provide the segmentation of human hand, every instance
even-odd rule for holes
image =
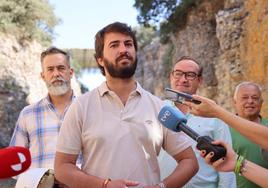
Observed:
[[[60,182],[55,178],[54,181],[54,187],[61,188],[65,188],[68,186],[64,186],[66,185]]]
[[[212,163],[210,161],[214,154],[215,153],[211,152],[207,155],[205,150],[200,151],[200,155],[205,159],[206,163],[214,167],[215,169],[215,170],[223,172],[229,172],[234,171],[235,166],[237,157],[237,155],[231,147],[225,143],[221,141],[213,141],[212,144],[219,145],[221,145],[226,148],[227,154],[226,152],[226,157],[224,157]]]
[[[215,101],[209,99],[201,96],[196,95],[192,95],[193,98],[197,100],[201,101],[201,104],[197,104],[187,101],[185,101],[182,103],[188,106],[190,110],[189,112],[195,115],[206,117],[213,117],[217,116],[217,108],[219,108],[219,107],[215,102]]]
[[[139,182],[130,180],[114,180],[110,181],[107,185],[107,188],[124,188],[133,187],[139,185]]]

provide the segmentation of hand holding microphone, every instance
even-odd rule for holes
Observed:
[[[11,178],[9,177],[15,176],[20,174],[29,168],[31,164],[31,157],[29,149],[23,147],[17,146],[11,146],[13,147],[8,147],[1,149],[0,150],[0,179]]]
[[[186,127],[187,120],[184,114],[175,107],[173,106],[164,106],[159,113],[158,118],[158,119],[164,126],[173,131],[177,132],[182,131],[185,133],[197,142],[197,149],[206,151],[206,155],[207,154],[213,151],[214,155],[211,159],[211,163],[221,158],[226,156],[226,150],[223,146],[219,145],[212,145],[213,139],[208,136],[201,136],[193,130],[187,126]]]

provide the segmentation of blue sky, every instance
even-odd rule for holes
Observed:
[[[138,25],[136,18],[138,13],[136,9],[133,6],[135,0],[116,0],[112,1],[106,0],[100,0],[96,1],[88,0],[49,0],[50,4],[54,5],[54,11],[57,17],[61,18],[62,22],[57,26],[55,28],[56,36],[52,44],[60,48],[94,48],[94,37],[96,32],[108,24],[117,21],[124,22],[133,27]]]

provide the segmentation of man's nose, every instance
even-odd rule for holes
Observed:
[[[53,77],[59,77],[60,75],[60,71],[58,69],[54,69],[53,72]]]
[[[127,48],[125,44],[120,44],[119,49],[119,53],[123,53],[127,52]]]
[[[188,81],[186,78],[186,74],[182,74],[181,78],[180,76],[180,81]]]
[[[250,96],[247,100],[248,103],[254,103],[254,99],[251,97]]]

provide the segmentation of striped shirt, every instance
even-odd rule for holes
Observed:
[[[35,103],[31,105],[26,106],[21,112],[15,127],[13,135],[10,142],[10,146],[21,146],[29,148],[31,155],[32,159],[32,163],[30,168],[47,168],[54,169],[54,162],[56,149],[56,145],[59,132],[64,116],[69,106],[66,107],[63,116],[59,114],[48,96]],[[72,100],[75,98],[73,95]]]

